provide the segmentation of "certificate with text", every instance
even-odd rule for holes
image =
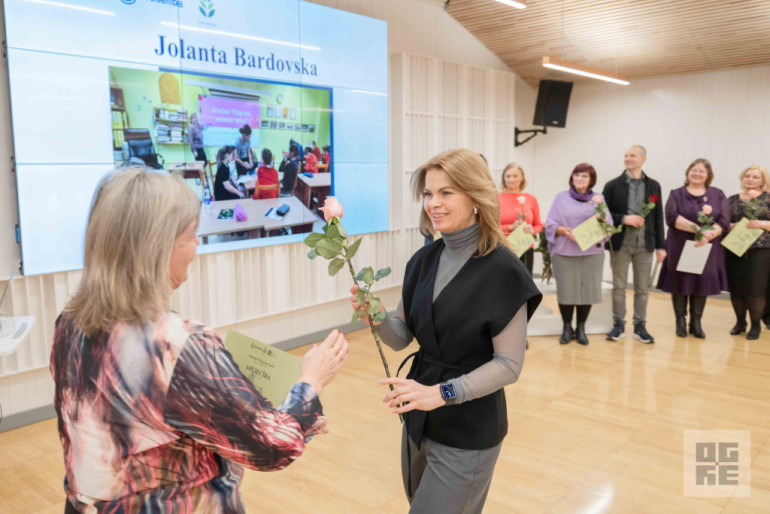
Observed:
[[[762,234],[763,229],[754,229],[746,228],[749,220],[743,217],[722,241],[722,245],[737,256],[741,257]]]
[[[608,236],[596,217],[597,216],[591,216],[591,217],[576,227],[572,229],[572,233],[575,237],[578,245],[583,252],[592,246],[603,241]]]
[[[525,228],[530,226],[528,224],[522,223],[508,236],[508,240],[517,256],[521,257],[535,242],[535,237],[531,234],[525,232]]]
[[[226,334],[225,345],[243,374],[250,380],[256,389],[276,407],[280,405],[291,388],[296,382],[300,374],[302,365],[302,359],[270,345],[231,330]]]

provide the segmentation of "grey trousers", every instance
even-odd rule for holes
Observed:
[[[402,473],[405,489],[410,505],[410,514],[427,514],[431,513],[450,514],[474,514],[481,513],[488,493],[497,459],[501,449],[502,443],[492,448],[481,450],[467,450],[450,447],[425,438],[419,450],[408,436],[405,427],[402,434]]]
[[[633,324],[646,321],[647,306],[649,293],[649,284],[654,252],[650,252],[643,246],[632,246],[625,245],[611,254],[610,264],[613,276],[612,306],[614,320],[625,322],[626,312],[626,289],[628,281],[628,274],[629,264],[633,266],[634,305]]]

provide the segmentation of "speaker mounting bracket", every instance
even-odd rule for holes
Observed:
[[[540,133],[547,134],[547,127],[544,126],[542,129],[521,130],[517,127],[515,127],[515,135],[514,146],[516,147],[520,146],[524,144],[533,138]],[[520,134],[530,134],[527,138],[521,141],[519,139]]]

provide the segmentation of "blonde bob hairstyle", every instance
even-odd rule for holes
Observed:
[[[742,186],[742,181],[744,177],[749,171],[754,170],[758,171],[762,177],[762,184],[761,191],[770,191],[770,175],[766,169],[762,166],[758,164],[752,164],[746,168],[740,173],[739,178]]]
[[[155,172],[136,167],[116,172],[104,178],[97,187],[90,211],[86,233],[84,267],[78,290],[65,307],[64,314],[70,317],[77,328],[87,335],[109,332],[118,321],[137,326],[155,320],[170,309],[169,301],[173,290],[170,280],[170,260],[175,241],[192,223],[197,223],[200,206],[196,196],[181,176]]]
[[[478,209],[476,216],[481,235],[477,243],[475,254],[480,257],[489,254],[499,245],[510,246],[501,229],[498,193],[487,164],[479,154],[468,149],[455,149],[437,155],[416,170],[410,180],[415,199],[422,200],[427,171],[443,171],[452,185],[459,191],[469,196]],[[423,207],[420,216],[420,231],[424,234],[435,234],[429,215]]]
[[[501,183],[502,189],[504,192],[507,188],[505,181],[505,176],[507,171],[511,169],[518,169],[522,175],[522,179],[519,188],[520,192],[523,192],[525,190],[527,182],[525,173],[522,167],[516,163],[510,163],[505,166],[502,172],[501,177]]]

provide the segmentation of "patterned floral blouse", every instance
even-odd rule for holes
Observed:
[[[730,208],[730,213],[731,223],[736,223],[742,219],[745,215],[745,203],[737,193],[736,195],[729,196],[728,200]],[[760,220],[770,221],[770,194],[764,192],[759,197],[762,207],[756,219]],[[755,241],[749,249],[764,248],[770,248],[770,232],[764,231],[757,241]]]
[[[277,410],[245,378],[214,331],[194,321],[170,313],[158,321],[139,327],[118,323],[111,332],[91,339],[74,328],[70,320],[62,315],[57,319],[50,366],[55,382],[55,405],[66,470],[64,485],[68,500],[79,512],[242,513],[246,510],[238,487],[243,475],[242,465],[255,470],[277,470],[287,466],[302,453],[312,434],[326,432],[326,423],[316,391],[307,383],[296,383]]]

